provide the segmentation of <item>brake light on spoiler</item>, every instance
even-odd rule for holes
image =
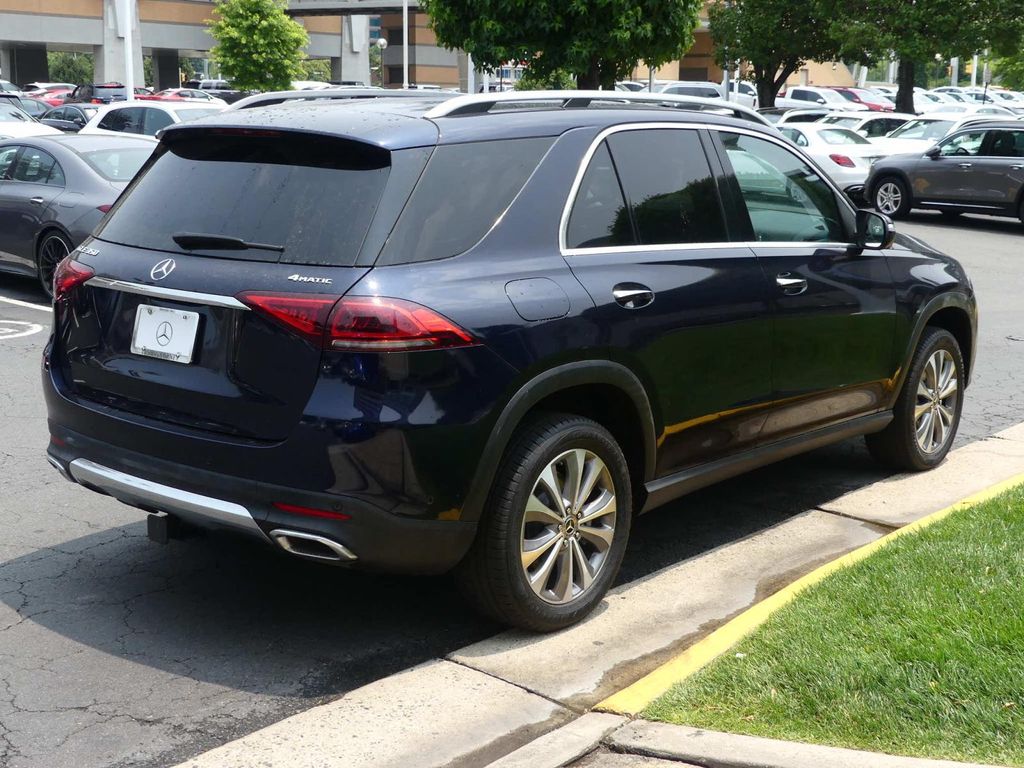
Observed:
[[[238,300],[317,346],[327,350],[392,352],[450,348],[474,345],[478,342],[462,328],[429,308],[405,300],[383,297],[344,297],[340,299],[333,295],[273,293],[249,291],[237,295]]]

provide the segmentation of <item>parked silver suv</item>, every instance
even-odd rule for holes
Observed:
[[[879,161],[874,165],[866,185],[867,197],[879,211],[895,218],[903,217],[913,208],[937,209],[952,217],[967,212],[1019,217],[1024,223],[1024,122],[1001,121],[967,126],[946,136],[938,144],[923,152],[893,156]]]

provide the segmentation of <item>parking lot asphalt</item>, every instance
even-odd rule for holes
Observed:
[[[166,766],[371,681],[494,634],[498,628],[473,616],[446,578],[401,578],[353,573],[290,560],[258,545],[213,535],[159,546],[147,541],[141,513],[63,481],[45,462],[45,411],[38,388],[39,359],[50,317],[40,309],[0,301],[0,522],[6,535],[0,538],[0,763],[15,767]],[[885,475],[852,440],[702,491],[638,520],[619,582],[631,581],[776,524]],[[898,227],[963,260],[974,282],[981,307],[978,362],[957,441],[961,445],[1024,420],[1024,313],[1018,304],[1019,260],[1024,227],[1015,221],[966,217],[953,225],[923,213]],[[43,299],[29,281],[0,277],[0,297],[42,305]]]

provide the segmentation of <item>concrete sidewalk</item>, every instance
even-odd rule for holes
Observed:
[[[600,608],[584,622],[562,632],[541,637],[511,630],[442,658],[373,683],[181,764],[195,768],[342,766],[349,768],[377,767],[484,766],[497,761],[500,768],[562,766],[588,754],[606,740],[620,750],[648,724],[628,724],[612,715],[583,714],[604,698],[640,678],[749,607],[818,566],[987,487],[1024,472],[1024,424],[952,452],[942,466],[928,473],[899,476],[861,488],[763,531],[613,590]],[[943,762],[875,763],[884,768],[937,768]],[[580,765],[646,765],[609,756],[607,761]],[[670,757],[677,765],[686,759],[681,752]],[[754,760],[742,766],[778,765]],[[741,765],[701,761],[703,765]],[[825,760],[816,765],[841,766]],[[597,752],[585,760],[599,760]]]

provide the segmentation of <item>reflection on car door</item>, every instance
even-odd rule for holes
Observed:
[[[889,397],[895,372],[895,297],[885,256],[851,249],[854,213],[841,205],[834,190],[820,177],[819,172],[782,144],[744,134],[716,131],[723,160],[734,172],[727,185],[748,217],[743,223],[771,290],[774,323],[772,344],[774,407],[765,422],[762,439],[771,440],[881,410]]]
[[[62,170],[54,158],[48,153],[30,146],[24,146],[18,156],[13,168],[9,173],[11,180],[3,182],[3,188],[0,192],[0,207],[3,211],[0,228],[4,232],[2,248],[11,266],[28,273],[35,273],[35,255],[36,239],[53,203],[64,187],[64,178]]]
[[[627,361],[645,377],[654,410],[662,425],[657,471],[659,477],[746,446],[756,440],[770,395],[770,325],[767,290],[763,275],[750,249],[729,244],[717,185],[699,131],[681,128],[629,129],[614,132],[597,148],[584,175],[568,220],[564,252],[571,268],[597,305],[588,315],[612,358]]]
[[[14,198],[14,185],[11,180],[20,146],[14,145],[8,145],[0,148],[0,261],[6,269],[10,269],[14,264],[13,244],[17,213],[15,209]]]

